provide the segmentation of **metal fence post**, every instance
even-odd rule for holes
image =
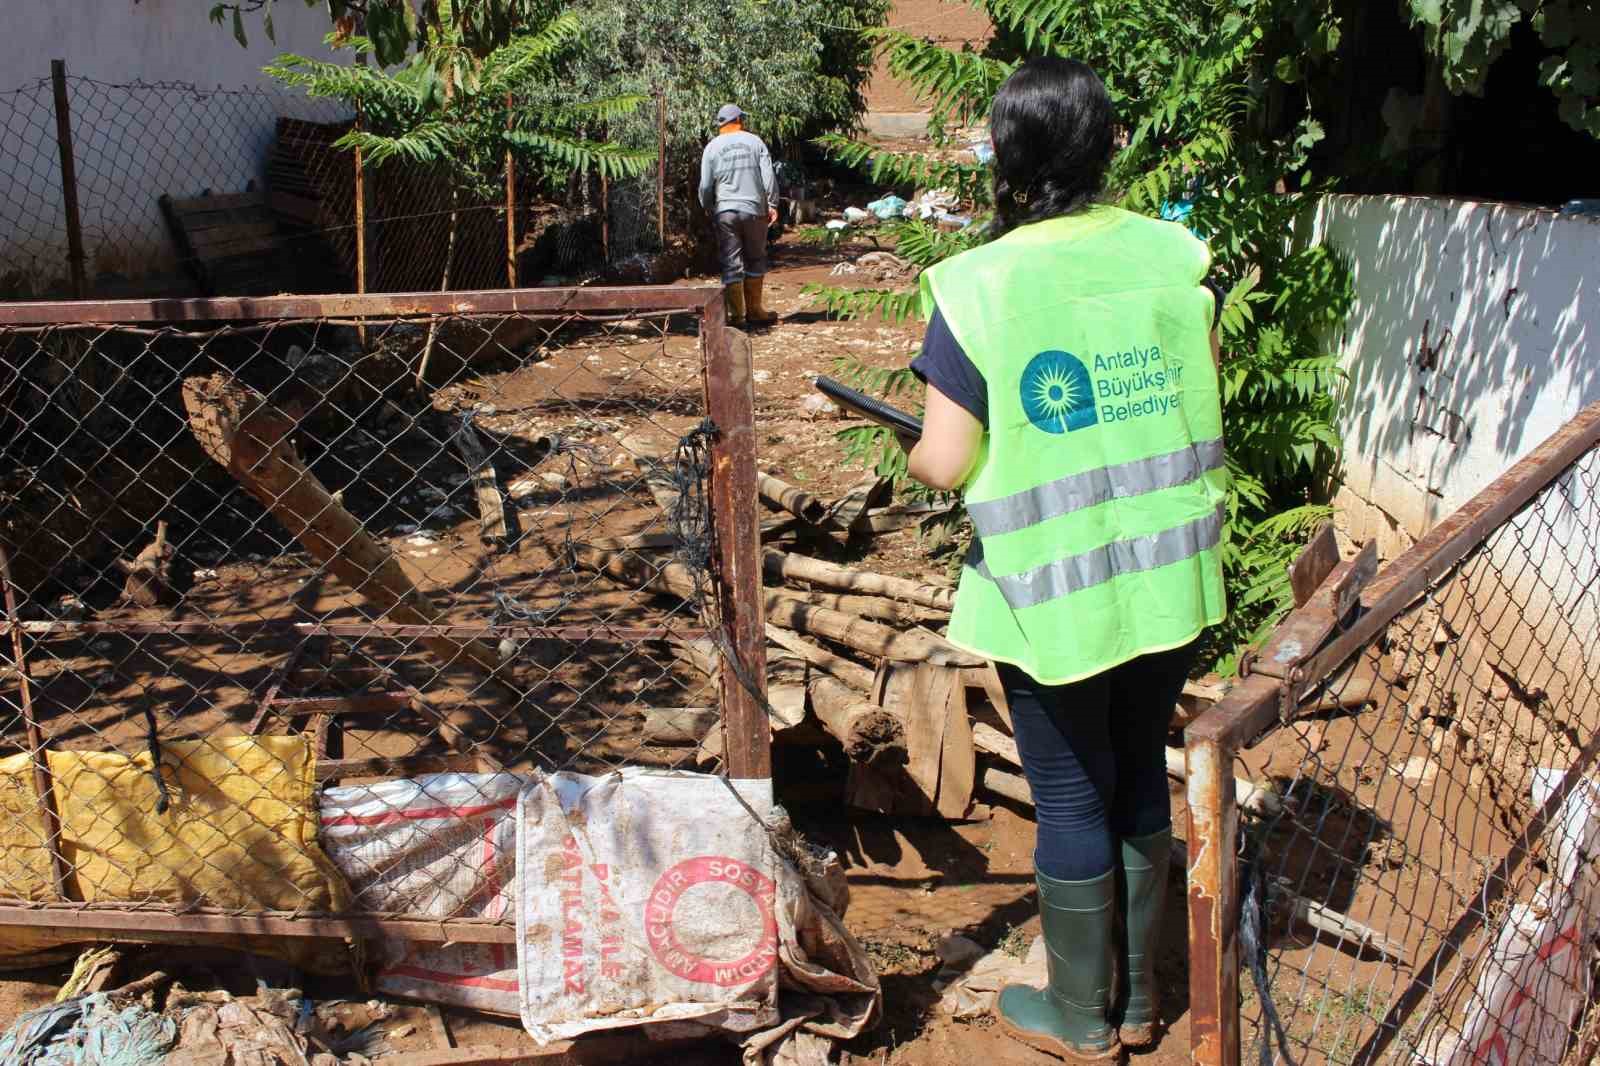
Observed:
[[[74,296],[81,300],[86,294],[86,256],[84,250],[76,180],[65,65],[64,59],[51,60],[51,70],[64,208],[68,242],[68,262]]]
[[[656,93],[658,145],[657,192],[658,234],[663,250],[666,246],[665,197],[666,179],[665,175],[666,163],[666,138],[667,132],[665,98],[665,91],[659,88]]]
[[[1242,743],[1273,721],[1281,684],[1276,678],[1257,675],[1244,679],[1222,700],[1185,729],[1187,773],[1188,917],[1189,924],[1191,1061],[1200,1066],[1237,1066],[1241,1061],[1239,1000],[1240,955],[1238,937],[1240,894],[1238,871],[1239,814],[1232,763]]]
[[[506,212],[506,264],[508,288],[516,288],[518,284],[516,257],[517,242],[515,212],[516,208],[516,184],[515,165],[511,149],[508,144],[504,157]],[[513,127],[513,118],[514,96],[509,92],[506,97],[507,114],[506,125],[509,132]]]
[[[367,292],[366,257],[366,213],[363,151],[359,146],[354,149],[354,201],[355,223],[356,275],[355,281],[357,294],[363,294]],[[358,103],[355,127],[358,131],[362,128],[362,109]]]
[[[717,428],[712,451],[711,491],[718,566],[720,570],[720,624],[739,662],[723,661],[721,686],[727,775],[738,780],[771,778],[770,722],[756,695],[765,695],[765,646],[750,347],[746,339],[726,328],[725,307],[717,295],[706,304],[703,320],[708,414]],[[754,686],[755,694],[746,688],[745,679]]]
[[[31,762],[34,787],[45,824],[55,892],[60,901],[68,901],[68,869],[62,850],[60,821],[45,742],[35,714],[32,699],[32,680],[24,648],[24,638],[20,628],[8,554],[4,546],[0,546],[0,584],[3,588],[5,615],[11,633],[14,669],[16,673]]]

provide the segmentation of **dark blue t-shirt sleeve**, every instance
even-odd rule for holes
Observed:
[[[982,374],[966,354],[936,307],[927,328],[921,352],[912,362],[910,368],[924,383],[933,387],[974,416],[987,429],[988,423],[987,387]]]

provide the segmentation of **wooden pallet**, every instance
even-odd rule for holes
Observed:
[[[212,295],[265,295],[297,291],[291,258],[285,251],[283,235],[262,191],[251,190],[239,193],[182,198],[164,195],[159,199],[182,261],[205,292]]]

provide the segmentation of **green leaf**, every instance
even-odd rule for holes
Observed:
[[[241,47],[249,47],[245,32],[241,13],[239,7],[234,7],[232,13],[232,33],[234,38]]]

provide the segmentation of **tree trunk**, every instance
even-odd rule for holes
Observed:
[[[447,248],[439,291],[446,293],[449,289],[449,282],[458,228],[458,191],[453,181],[451,187],[451,207],[448,223]],[[419,389],[423,388],[427,366],[436,343],[439,321],[435,316],[430,322],[427,338],[417,369],[416,380]]]

